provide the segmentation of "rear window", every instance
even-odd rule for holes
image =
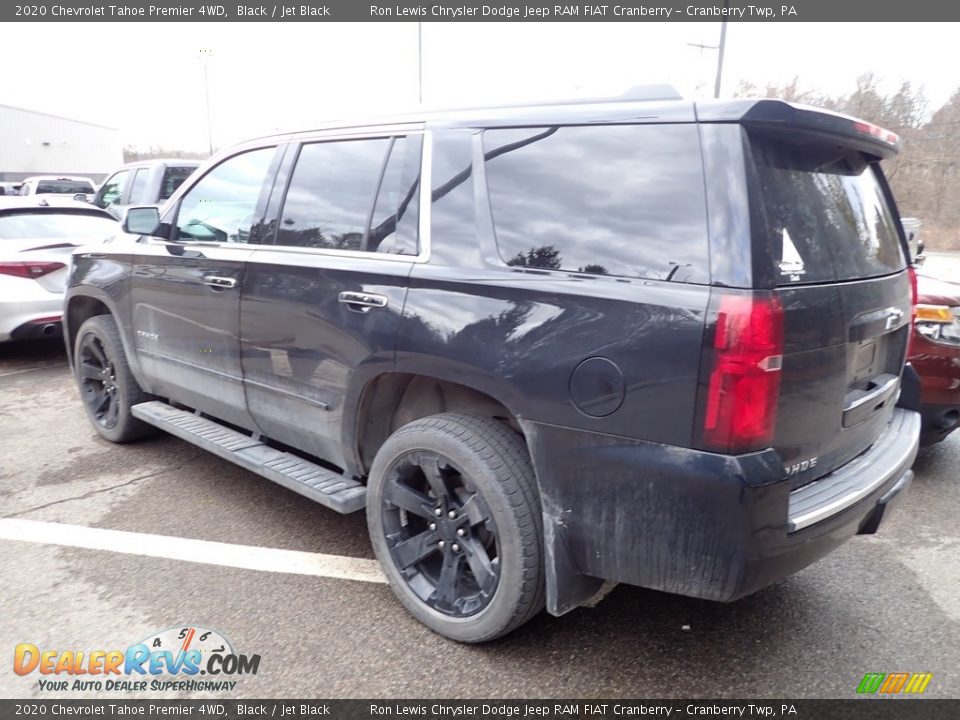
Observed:
[[[161,182],[161,186],[158,201],[164,201],[170,198],[179,187],[197,168],[193,167],[170,166],[166,168]]]
[[[36,240],[86,238],[105,238],[116,233],[119,225],[113,220],[99,214],[88,214],[76,212],[60,212],[44,211],[33,213],[15,213],[0,215],[0,240]]]
[[[706,210],[698,133],[695,125],[648,125],[550,127],[488,130],[483,133],[487,183],[501,258],[509,265],[592,274],[693,282],[708,282]]]
[[[796,146],[768,139],[755,139],[752,144],[759,182],[760,201],[766,218],[766,227],[761,236],[770,245],[780,285],[848,280],[889,274],[906,268],[895,224],[874,168],[858,154],[840,150],[836,147]]]
[[[45,180],[43,181],[38,181],[36,194],[61,194],[94,193],[94,189],[91,183],[86,181],[72,180]]]

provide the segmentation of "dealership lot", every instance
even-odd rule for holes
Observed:
[[[927,696],[960,697],[960,534],[955,519],[960,500],[960,436],[920,453],[913,488],[879,536],[857,538],[813,567],[737,603],[721,605],[620,586],[594,608],[583,608],[558,619],[543,614],[507,638],[479,647],[460,646],[430,633],[400,607],[369,562],[372,555],[362,514],[342,516],[167,435],[125,447],[99,440],[84,416],[59,342],[0,346],[0,575],[3,579],[0,647],[5,648],[0,675],[0,697],[42,697],[36,678],[15,676],[9,664],[13,645],[28,642],[53,650],[122,649],[171,626],[195,625],[219,630],[239,653],[261,655],[258,675],[240,677],[231,697],[536,697],[540,696],[851,697],[864,672],[933,672]],[[86,533],[63,525],[133,533]],[[172,543],[148,534],[208,543]]]

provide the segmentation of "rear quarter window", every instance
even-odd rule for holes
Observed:
[[[896,224],[877,175],[879,171],[859,154],[831,146],[792,145],[774,139],[754,138],[751,145],[757,173],[759,201],[765,225],[755,240],[767,245],[774,262],[774,274],[782,285],[850,280],[891,274],[906,268]]]
[[[566,126],[488,130],[483,134],[486,178],[500,255],[507,265],[593,274],[691,282],[708,282],[706,212],[698,131],[694,125],[622,125],[614,126]]]

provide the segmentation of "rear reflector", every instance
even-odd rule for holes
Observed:
[[[23,278],[36,279],[65,267],[65,264],[57,262],[0,262],[0,274],[3,274]]]
[[[776,295],[724,294],[720,298],[713,344],[712,362],[707,389],[703,431],[704,445],[710,449],[730,453],[745,452],[769,446],[773,441],[780,384],[784,333],[782,305]]]

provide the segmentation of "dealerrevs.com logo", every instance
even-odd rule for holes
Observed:
[[[108,691],[115,692],[164,691],[233,691],[238,683],[233,677],[258,674],[260,654],[247,655],[236,653],[228,639],[217,631],[197,626],[179,626],[160,631],[123,649],[62,650],[41,648],[31,643],[22,643],[15,646],[13,670],[19,676],[37,676],[38,689],[45,691]]]

